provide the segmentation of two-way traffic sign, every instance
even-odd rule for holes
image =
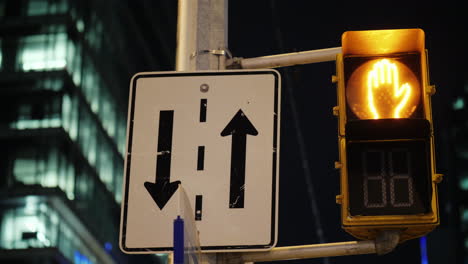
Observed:
[[[232,251],[265,250],[275,246],[277,238],[280,99],[280,77],[278,72],[273,70],[251,71],[180,72],[140,73],[131,80],[124,182],[120,239],[121,250],[129,253],[172,251],[172,224],[179,214],[180,209],[174,195],[181,184],[186,191],[193,211],[191,215],[196,221],[202,251]]]

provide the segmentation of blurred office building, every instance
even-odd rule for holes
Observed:
[[[446,221],[450,224],[458,229],[456,233],[456,241],[459,241],[456,245],[457,258],[460,263],[468,263],[468,104],[468,82],[466,79],[464,87],[459,85],[454,94],[454,98],[452,104],[452,108],[453,112],[450,117],[452,128],[450,131],[450,139],[451,139],[449,160],[450,158],[451,178],[452,176],[450,199],[452,199],[456,208],[450,208],[453,212],[453,217]]]
[[[147,39],[155,32],[152,27],[141,28],[145,21],[153,22],[160,18],[151,18],[141,3],[121,0],[0,0],[0,195],[0,263],[158,263],[158,257],[153,255],[131,256],[121,253],[118,243],[123,170],[126,133],[128,87],[131,76],[140,70],[160,70],[171,63],[157,61],[158,54],[153,54],[152,49],[161,51],[161,47],[149,47]]]

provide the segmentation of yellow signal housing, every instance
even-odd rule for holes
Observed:
[[[341,192],[336,201],[341,204],[342,227],[349,233],[359,239],[375,239],[379,232],[387,230],[400,230],[400,242],[422,236],[434,229],[439,223],[437,184],[441,179],[441,175],[435,173],[434,135],[431,108],[431,96],[434,90],[429,82],[424,32],[420,29],[397,29],[393,30],[349,31],[342,34],[342,53],[337,55],[336,63],[338,108],[334,109],[338,116],[338,137]]]

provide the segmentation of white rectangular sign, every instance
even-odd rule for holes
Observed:
[[[126,158],[120,239],[121,250],[128,253],[170,252],[173,247],[173,221],[178,217],[179,207],[174,198],[180,184],[184,187],[189,198],[199,235],[201,247],[204,252],[266,250],[274,246],[277,238],[280,103],[280,74],[273,70],[257,70],[253,71],[181,72],[138,73],[131,79]]]

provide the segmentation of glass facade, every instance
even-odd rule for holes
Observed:
[[[461,250],[463,253],[464,263],[468,263],[468,202],[466,198],[468,195],[468,137],[468,109],[465,102],[468,98],[468,83],[465,83],[464,89],[461,89],[452,102],[453,117],[453,127],[451,131],[451,138],[453,147],[452,151],[451,164],[454,169],[453,173],[458,182],[458,189],[456,192],[457,201],[459,206],[458,211],[455,215],[459,217],[458,221],[460,225],[459,239],[463,241]]]
[[[42,201],[36,196],[29,196],[25,197],[25,206],[8,208],[1,211],[2,222],[0,226],[2,231],[0,234],[0,243],[3,249],[18,249],[37,248],[56,247],[67,259],[74,260],[76,254],[80,254],[84,258],[88,259],[92,263],[98,263],[96,258],[86,244],[77,238],[79,234],[70,223],[68,223],[52,208],[46,202]]]
[[[18,70],[28,71],[32,71],[56,69],[63,69],[67,63],[66,59],[67,49],[67,37],[65,33],[59,33],[55,34],[49,34],[25,36],[20,41],[20,50],[18,58]]]
[[[66,12],[67,10],[67,4],[68,4],[66,0],[29,0],[27,4],[27,8],[26,15],[29,16],[47,15],[50,14],[62,14]]]
[[[0,21],[3,32],[0,36],[0,105],[4,114],[0,115],[0,147],[6,151],[0,159],[0,196],[0,228],[0,250],[21,250],[55,248],[67,259],[67,263],[128,263],[137,258],[137,263],[157,263],[159,259],[152,256],[124,256],[118,247],[118,230],[122,194],[123,156],[125,151],[128,85],[131,75],[138,71],[135,67],[138,63],[151,64],[141,60],[140,50],[149,50],[144,42],[130,41],[132,34],[139,34],[130,10],[124,9],[127,1],[55,0],[0,0]],[[111,4],[114,8],[112,12],[107,9]],[[56,198],[62,201],[57,206]],[[53,261],[40,263],[58,263]]]
[[[21,130],[55,128],[61,128],[67,132],[67,136],[77,144],[87,161],[96,171],[109,192],[113,193],[117,202],[121,201],[121,177],[123,160],[121,147],[118,152],[116,137],[112,138],[104,128],[97,115],[92,112],[85,101],[75,94],[43,91],[28,97],[21,97],[16,102],[16,113],[17,119],[10,120],[8,127],[15,130]],[[18,151],[18,156],[13,165],[13,177],[17,180],[26,184],[39,184],[45,187],[58,186],[57,175],[69,177],[72,183],[75,178],[74,172],[70,172],[71,176],[65,176],[61,174],[64,170],[57,165],[65,166],[68,162],[72,168],[74,161],[59,161],[60,158],[64,159],[68,153],[59,153],[58,148],[42,149],[32,148]],[[108,110],[109,120],[113,120],[113,126],[107,125],[116,131],[116,124],[120,125],[119,131],[125,131],[125,122],[115,122],[115,111]],[[119,145],[124,145],[125,133],[114,133],[120,137]],[[71,200],[74,196],[72,189],[64,189]],[[49,82],[53,88],[55,83]],[[55,81],[62,83],[59,79]]]

